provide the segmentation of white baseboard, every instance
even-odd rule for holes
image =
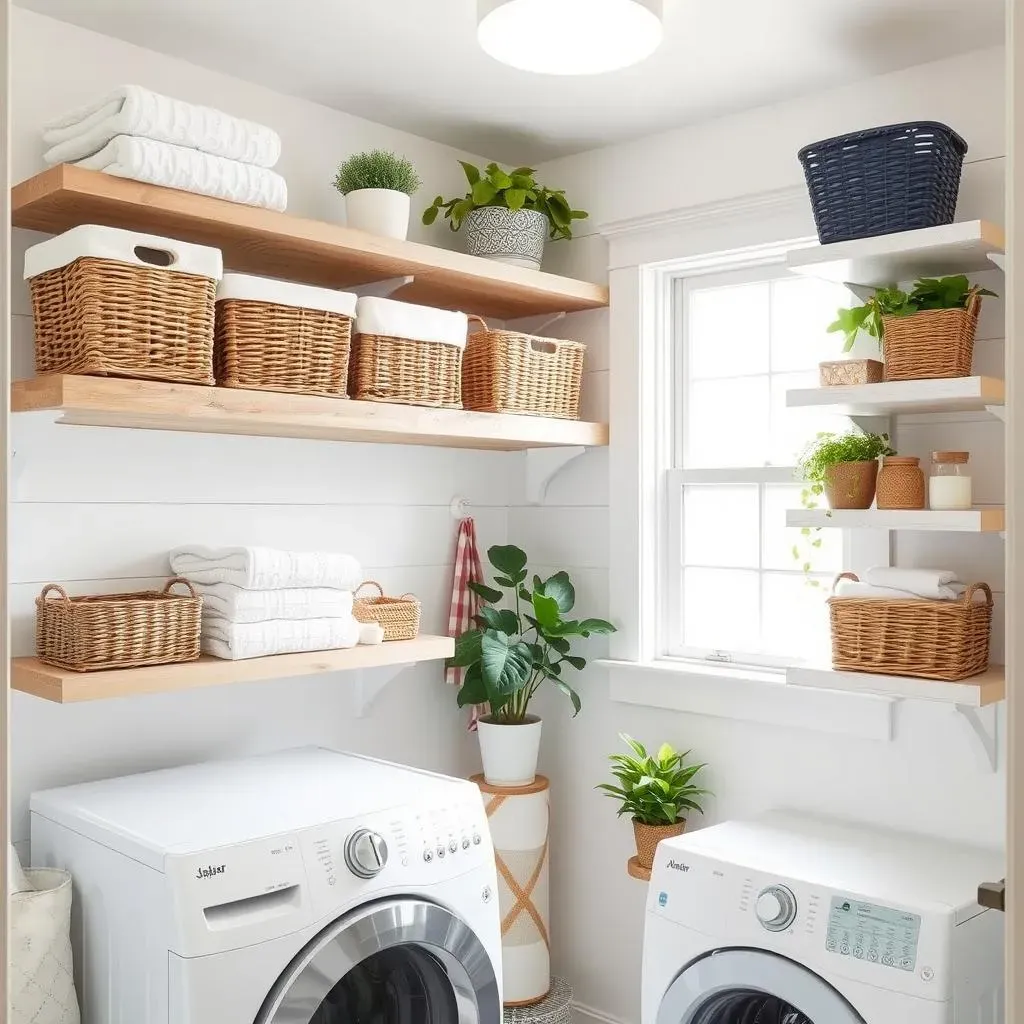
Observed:
[[[607,1014],[599,1010],[576,1001],[572,1005],[575,1024],[632,1024],[627,1022]]]

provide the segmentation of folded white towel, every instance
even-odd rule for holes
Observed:
[[[326,588],[292,588],[268,590],[249,590],[227,583],[206,584],[196,583],[195,588],[203,598],[203,617],[238,623],[251,623],[272,620],[288,620],[330,618],[343,618],[352,614],[353,598],[351,591]]]
[[[183,576],[194,583],[205,584],[227,583],[248,590],[269,590],[285,588],[328,588],[353,592],[362,580],[362,569],[357,560],[348,554],[329,552],[294,552],[262,547],[238,547],[213,549],[200,545],[186,545],[170,552],[170,563],[174,574]]]
[[[416,305],[390,299],[368,296],[359,298],[356,307],[356,333],[376,335],[452,345],[462,349],[466,344],[468,328],[468,318],[466,314]]]
[[[97,152],[118,135],[139,136],[266,168],[274,167],[280,157],[281,141],[277,133],[268,127],[212,109],[164,96],[139,86],[125,84],[101,99],[73,110],[44,124],[43,141],[52,148],[44,155],[48,164],[78,161]]]
[[[886,587],[906,591],[923,598],[949,599],[959,595],[949,585],[957,581],[957,574],[952,570],[914,569],[904,569],[892,567],[873,567],[863,574],[861,581],[875,586]]]
[[[287,186],[285,180],[272,170],[204,153],[197,150],[142,138],[122,135],[114,138],[98,152],[77,162],[77,166],[121,177],[222,199],[241,204],[282,211],[287,207]]]
[[[834,596],[845,598],[885,599],[890,600],[930,600],[951,601],[958,600],[966,591],[966,586],[960,583],[955,583],[941,589],[949,592],[938,597],[922,598],[919,594],[904,590],[874,585],[863,581],[859,582],[847,579],[840,579],[834,588]],[[983,603],[988,599],[983,591],[976,591],[972,599],[976,603]]]
[[[229,661],[293,653],[351,648],[358,644],[360,637],[360,624],[351,615],[346,617],[298,620],[277,620],[249,623],[230,623],[224,620],[203,620],[201,645],[204,652]]]

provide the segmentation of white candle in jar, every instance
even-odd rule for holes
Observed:
[[[963,510],[972,508],[972,479],[968,476],[930,476],[929,481],[929,505],[932,510]]]

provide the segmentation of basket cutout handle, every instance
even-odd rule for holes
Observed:
[[[974,292],[969,298],[966,307],[967,313],[972,316],[978,316],[980,312],[981,302],[981,296]]]
[[[61,586],[54,583],[50,583],[43,587],[38,601],[43,602],[51,592],[55,591],[60,597],[62,602],[70,606],[71,600],[65,589]]]
[[[172,251],[143,245],[136,245],[133,250],[136,259],[143,264],[161,268],[169,268],[178,262],[178,255]]]
[[[530,337],[530,347],[533,352],[539,354],[552,356],[557,354],[558,350],[558,345],[555,341],[538,337]]]
[[[366,580],[359,584],[355,591],[355,595],[358,596],[359,591],[366,586],[372,586],[377,588],[379,598],[385,597],[383,588],[376,580]]]
[[[989,608],[993,607],[994,601],[992,591],[988,584],[984,583],[976,583],[968,586],[961,599],[963,605],[969,607],[973,604],[973,599],[976,592],[981,591],[986,595],[986,603]]]
[[[851,580],[854,582],[859,582],[859,578],[855,573],[848,571],[844,571],[836,576],[833,582],[832,591],[834,595],[837,586],[840,580],[847,579]]]
[[[402,594],[398,600],[408,600],[419,604],[419,600],[416,595],[410,592]]]
[[[475,324],[479,326],[485,332],[489,331],[488,325],[483,318],[475,314],[470,314],[467,318],[467,322],[470,327]],[[475,332],[468,330],[470,335]]]
[[[184,577],[177,576],[168,580],[163,588],[162,593],[166,595],[170,593],[171,588],[177,584],[181,584],[187,587],[192,598],[196,598],[198,595],[192,583]]]

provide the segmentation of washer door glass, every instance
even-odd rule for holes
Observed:
[[[458,917],[436,904],[414,899],[393,899],[370,904],[335,922],[314,938],[288,967],[267,997],[255,1024],[501,1024],[501,1008],[496,977],[489,956],[477,936]]]
[[[833,987],[812,972],[794,962],[767,952],[741,949],[718,951],[696,961],[681,972],[666,991],[658,1011],[657,1024],[864,1024],[863,1019]]]

